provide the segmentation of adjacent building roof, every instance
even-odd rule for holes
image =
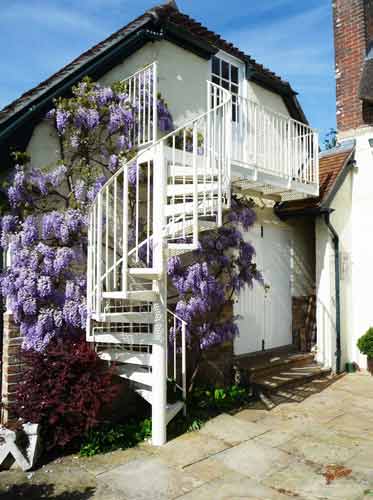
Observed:
[[[83,76],[88,75],[97,78],[117,63],[118,58],[132,53],[140,47],[151,40],[160,39],[168,39],[207,58],[218,51],[222,50],[244,61],[246,65],[248,78],[269,89],[280,94],[283,98],[292,117],[300,121],[307,122],[301,107],[290,84],[227,41],[195,20],[179,11],[176,2],[172,0],[151,9],[95,46],[85,52],[46,80],[27,92],[0,111],[0,141],[5,140],[26,121],[34,120],[41,117],[53,98],[66,94],[74,83],[80,80]]]
[[[355,149],[355,145],[354,141],[348,141],[335,148],[320,153],[319,174],[320,194],[318,198],[308,198],[279,204],[276,208],[276,212],[281,218],[302,215],[316,215],[328,207],[345,178],[353,162]]]

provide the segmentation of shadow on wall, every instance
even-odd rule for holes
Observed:
[[[306,262],[298,252],[294,251],[292,256],[293,262],[292,278],[293,284],[293,296],[306,296],[312,294],[314,290],[315,286],[314,269],[310,268],[309,262]]]
[[[93,497],[95,490],[94,488],[86,488],[81,491],[68,491],[56,494],[54,493],[55,487],[53,484],[37,484],[22,483],[22,484],[10,486],[6,491],[0,491],[0,500],[13,500],[23,498],[29,500],[88,500]]]

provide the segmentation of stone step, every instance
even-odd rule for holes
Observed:
[[[331,369],[325,369],[315,364],[306,367],[301,372],[298,368],[283,370],[279,369],[275,372],[267,374],[258,373],[253,376],[251,382],[256,390],[256,391],[273,392],[277,391],[286,387],[291,387],[303,385],[315,379],[320,379],[331,374]]]
[[[314,355],[311,353],[292,353],[285,355],[279,355],[271,357],[266,357],[261,363],[260,359],[251,364],[245,359],[243,363],[240,359],[238,364],[245,370],[251,380],[256,375],[269,375],[272,373],[276,373],[280,370],[283,371],[287,371],[293,368],[303,368],[303,367],[311,364],[314,360]]]

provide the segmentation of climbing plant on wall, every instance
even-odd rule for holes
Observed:
[[[177,293],[175,309],[176,314],[187,323],[187,339],[189,347],[193,352],[194,364],[190,387],[191,390],[205,352],[209,348],[218,346],[234,339],[239,333],[237,318],[230,314],[226,314],[225,306],[235,298],[245,286],[252,287],[255,281],[263,284],[263,279],[260,271],[255,264],[255,250],[251,243],[246,241],[242,231],[246,231],[254,224],[256,217],[252,201],[233,197],[231,210],[225,215],[223,226],[203,234],[200,237],[199,249],[194,252],[192,258],[184,261],[178,256],[171,258],[168,263],[168,274]],[[171,330],[170,335],[172,341],[174,335],[178,333]]]
[[[11,250],[12,259],[10,266],[1,279],[2,292],[25,339],[23,348],[43,351],[52,339],[64,335],[77,336],[82,335],[86,319],[85,295],[86,291],[85,264],[86,248],[87,213],[89,205],[108,178],[119,168],[120,160],[127,160],[134,156],[139,128],[138,119],[143,104],[151,99],[151,94],[136,102],[130,101],[125,83],[116,83],[109,87],[105,87],[86,79],[72,89],[72,97],[58,99],[46,118],[55,128],[59,146],[59,160],[54,164],[40,167],[32,164],[32,159],[23,153],[15,154],[15,169],[12,181],[7,191],[11,213],[2,217],[1,232],[1,246]],[[166,104],[158,97],[158,126],[163,132],[172,128],[172,120]],[[143,93],[151,93],[152,85],[148,83],[141,88]]]

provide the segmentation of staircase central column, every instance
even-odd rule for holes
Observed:
[[[161,300],[153,304],[154,316],[155,320],[154,327],[154,332],[155,342],[153,345],[152,362],[153,388],[152,413],[152,444],[156,446],[160,446],[166,443],[167,437],[167,423],[166,419],[167,403],[167,314],[167,307],[166,303],[167,297],[167,277],[164,271],[162,279],[158,281],[159,294]]]
[[[153,265],[160,274],[160,278],[153,282],[153,288],[159,293],[159,300],[153,303],[154,319],[154,339],[152,355],[152,379],[153,383],[152,390],[152,445],[160,446],[166,443],[167,425],[166,415],[167,409],[167,320],[167,280],[166,263],[167,259],[166,246],[166,241],[163,235],[163,229],[166,225],[165,208],[167,201],[167,175],[165,171],[164,150],[164,144],[160,143],[156,149],[153,165]]]

